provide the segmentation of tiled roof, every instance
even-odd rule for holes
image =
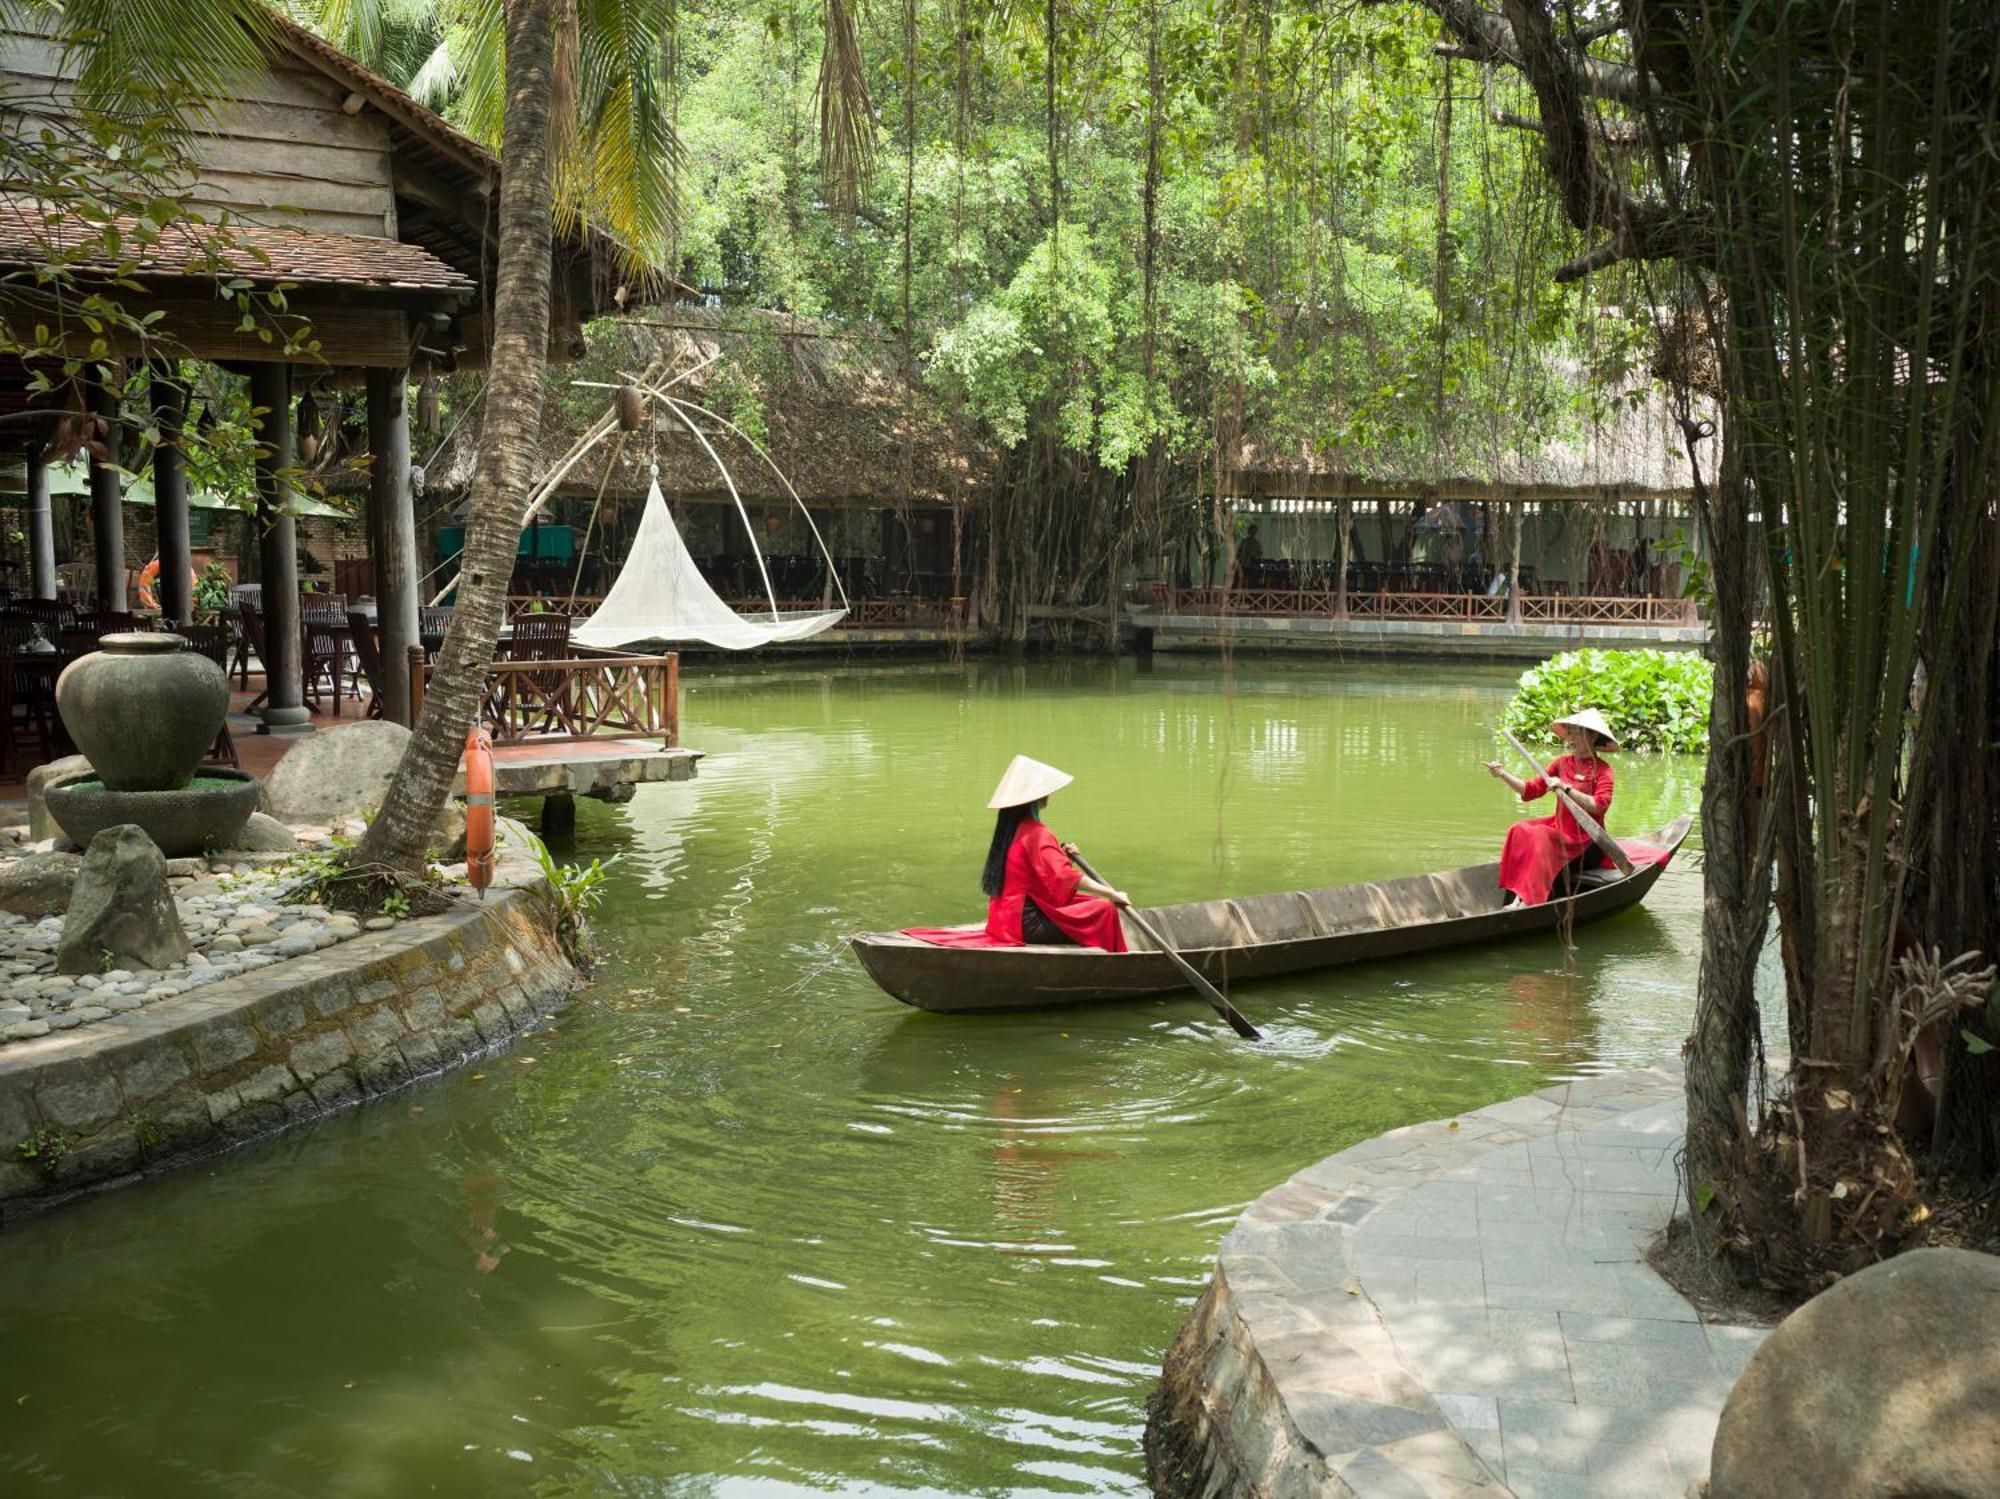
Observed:
[[[475,289],[470,278],[419,246],[381,237],[316,233],[234,221],[218,256],[227,272],[258,283],[286,281],[305,286],[339,286],[381,291],[466,293]],[[89,253],[72,267],[79,272],[108,274],[120,268],[120,258],[105,252],[99,228],[60,211],[52,216],[37,204],[17,198],[0,200],[0,266],[40,266],[55,248],[89,245]],[[159,231],[156,243],[140,246],[141,221],[123,218],[114,221],[124,241],[124,253],[137,261],[139,274],[205,277],[213,272],[207,240],[216,231],[200,225],[170,224]]]

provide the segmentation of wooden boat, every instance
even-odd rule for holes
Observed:
[[[1661,859],[1624,876],[1609,868],[1585,873],[1573,894],[1536,905],[1501,905],[1496,862],[1394,880],[1148,908],[1142,913],[1206,977],[1219,986],[1298,972],[1521,937],[1608,918],[1643,901],[1668,861]],[[1174,992],[1188,987],[1169,960],[1128,927],[1128,953],[1064,946],[944,947],[896,932],[864,933],[849,939],[863,967],[886,992],[917,1008],[944,1013],[996,1012],[1128,1000]],[[1687,836],[1692,818],[1683,816],[1645,841],[1673,853]]]

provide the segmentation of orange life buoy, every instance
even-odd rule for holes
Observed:
[[[137,592],[140,602],[145,608],[155,610],[160,607],[155,585],[160,569],[160,559],[156,555],[140,572],[137,584]],[[190,570],[190,598],[199,584],[199,578]]]
[[[475,722],[466,735],[464,758],[466,815],[466,862],[468,882],[483,894],[492,882],[494,870],[495,812],[495,785],[490,734],[482,723]]]

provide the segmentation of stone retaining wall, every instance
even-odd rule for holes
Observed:
[[[0,1223],[79,1192],[173,1167],[386,1092],[490,1050],[563,1003],[577,980],[554,935],[540,888],[492,891],[486,901],[375,933],[136,1011],[118,1021],[17,1044],[0,1053]]]

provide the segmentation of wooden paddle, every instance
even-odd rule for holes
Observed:
[[[1580,827],[1590,836],[1594,844],[1612,861],[1622,875],[1629,876],[1634,872],[1634,866],[1619,844],[1611,838],[1584,803],[1584,798],[1560,780],[1550,782],[1559,798],[1570,811]],[[1530,763],[1536,775],[1542,774],[1544,768],[1533,753],[1510,732],[1503,729],[1502,734],[1519,754]]]
[[[1228,999],[1180,954],[1132,907],[1126,905],[1124,912],[1147,938],[1178,967],[1191,986],[1202,995],[1239,1036],[1251,1040],[1261,1040],[1261,1034],[1231,1003]],[[1078,868],[1096,882],[1108,884],[1078,851],[1071,849],[1069,855]]]

